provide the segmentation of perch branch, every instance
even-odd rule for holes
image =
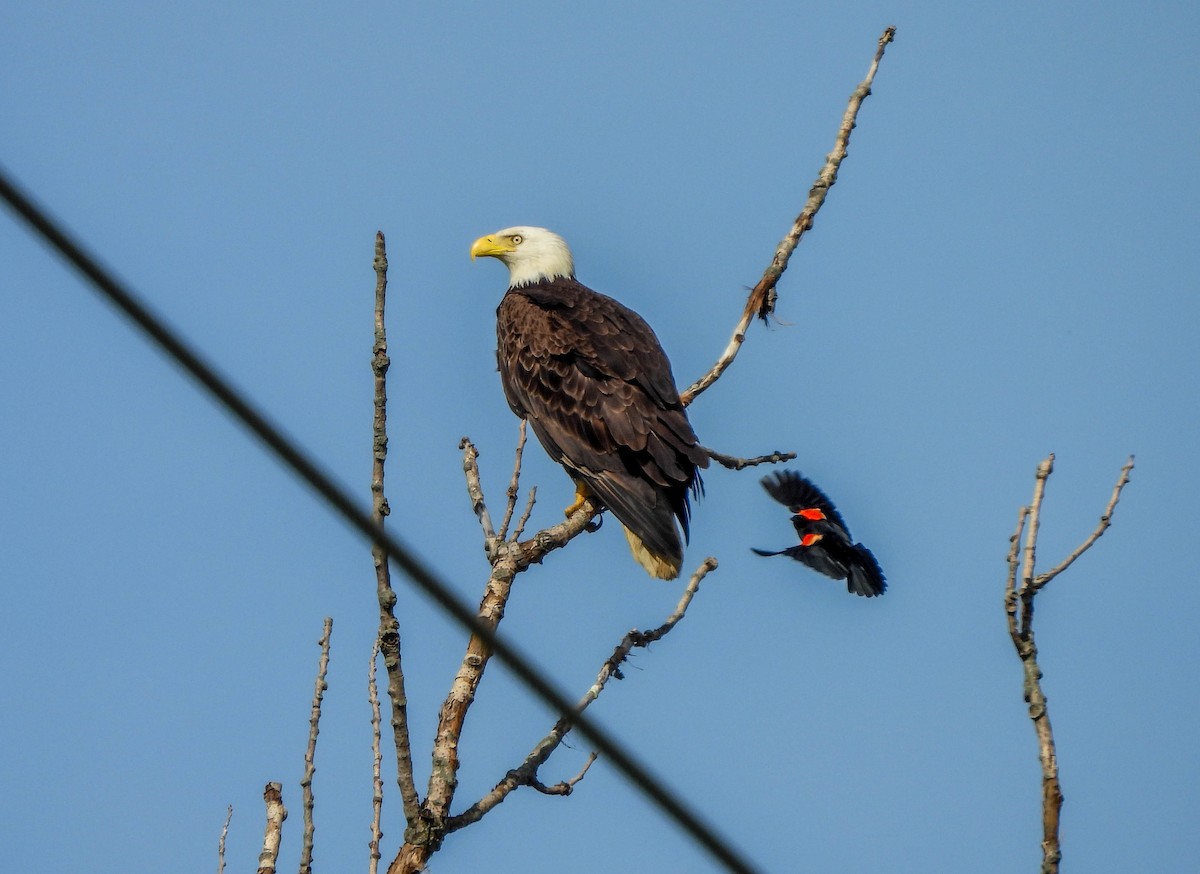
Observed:
[[[414,782],[404,676],[402,668],[399,625],[394,610],[397,599],[392,586],[386,552],[377,544],[372,549],[380,610],[379,641],[388,678],[387,692],[391,703],[391,721],[397,760],[397,780],[406,822],[411,824],[419,817],[420,804]],[[390,510],[384,491],[384,478],[388,444],[386,377],[390,362],[387,352],[385,313],[388,263],[384,235],[377,231],[374,252],[374,268],[376,275],[372,369],[374,377],[373,458],[371,486],[373,523],[381,529]]]
[[[772,261],[749,295],[745,307],[726,348],[712,368],[682,394],[683,403],[687,405],[715,382],[732,363],[744,342],[747,329],[755,315],[765,321],[774,311],[776,299],[776,286],[803,234],[812,227],[816,216],[835,182],[842,162],[847,155],[850,136],[856,124],[857,115],[864,100],[871,92],[871,87],[886,47],[895,38],[895,27],[887,27],[879,39],[876,52],[867,75],[851,96],[835,141],[834,148],[810,190],[807,201],[787,234],[778,245]]]
[[[266,784],[264,792],[264,800],[266,807],[266,824],[262,851],[259,858],[258,874],[275,874],[277,861],[281,843],[283,823],[287,816],[287,811],[282,800],[282,785],[276,781]]]
[[[299,868],[300,874],[311,874],[312,866],[312,856],[315,826],[313,819],[314,799],[312,789],[312,783],[315,772],[315,753],[324,692],[328,689],[326,678],[328,667],[332,626],[332,617],[325,617],[322,636],[318,642],[321,650],[310,715],[310,729],[305,758],[305,768],[301,783],[303,798],[303,813],[304,821],[301,858]]]
[[[1101,536],[1108,527],[1122,490],[1128,482],[1133,465],[1132,455],[1123,468],[1098,526],[1061,564],[1045,574],[1036,575],[1036,548],[1040,525],[1040,514],[1045,494],[1046,483],[1053,469],[1054,457],[1052,453],[1038,465],[1032,503],[1019,511],[1016,530],[1010,539],[1005,595],[1006,626],[1023,667],[1023,693],[1038,742],[1042,781],[1043,856],[1041,874],[1058,874],[1061,858],[1059,827],[1063,797],[1059,777],[1055,742],[1048,711],[1048,703],[1041,684],[1043,674],[1038,661],[1038,652],[1033,631],[1034,597],[1048,582],[1068,567]],[[1020,543],[1023,531],[1025,538],[1023,554]]]
[[[537,789],[541,785],[537,777],[538,771],[563,741],[573,726],[573,720],[562,716],[546,736],[536,745],[520,766],[512,770],[486,795],[461,814],[451,818],[447,824],[447,832],[454,831],[476,822],[502,802],[517,787],[527,785]],[[705,576],[717,567],[717,560],[709,556],[700,566],[691,578],[674,611],[659,627],[646,632],[632,630],[628,632],[602,667],[595,682],[575,707],[574,715],[581,714],[601,693],[611,677],[622,678],[620,667],[634,647],[645,647],[665,636],[683,617]],[[574,779],[559,784],[547,794],[569,794],[570,789],[583,777],[591,763],[591,759]],[[545,786],[538,791],[547,791]]]

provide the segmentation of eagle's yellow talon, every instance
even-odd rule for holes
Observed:
[[[574,502],[564,510],[564,516],[568,518],[580,509],[589,498],[588,494],[583,486],[577,484]]]

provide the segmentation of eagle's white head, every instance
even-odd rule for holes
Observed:
[[[558,235],[544,228],[524,226],[515,226],[478,238],[472,245],[470,252],[472,259],[479,256],[496,257],[508,267],[511,288],[543,280],[574,276],[574,268],[572,254],[566,242]]]

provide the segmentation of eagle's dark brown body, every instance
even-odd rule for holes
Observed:
[[[708,454],[698,443],[679,396],[668,360],[654,332],[640,316],[613,299],[588,289],[572,277],[557,277],[510,288],[497,309],[498,365],[508,403],[517,415],[527,419],[544,448],[588,492],[604,504],[662,567],[647,567],[655,576],[676,577],[682,561],[683,547],[675,520],[688,536],[689,492],[700,492],[699,469],[708,465]]]

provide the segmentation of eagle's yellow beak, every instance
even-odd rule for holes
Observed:
[[[504,237],[499,237],[492,235],[488,235],[479,238],[471,245],[470,254],[473,261],[476,257],[484,256],[500,257],[513,251],[514,248],[510,240]]]

